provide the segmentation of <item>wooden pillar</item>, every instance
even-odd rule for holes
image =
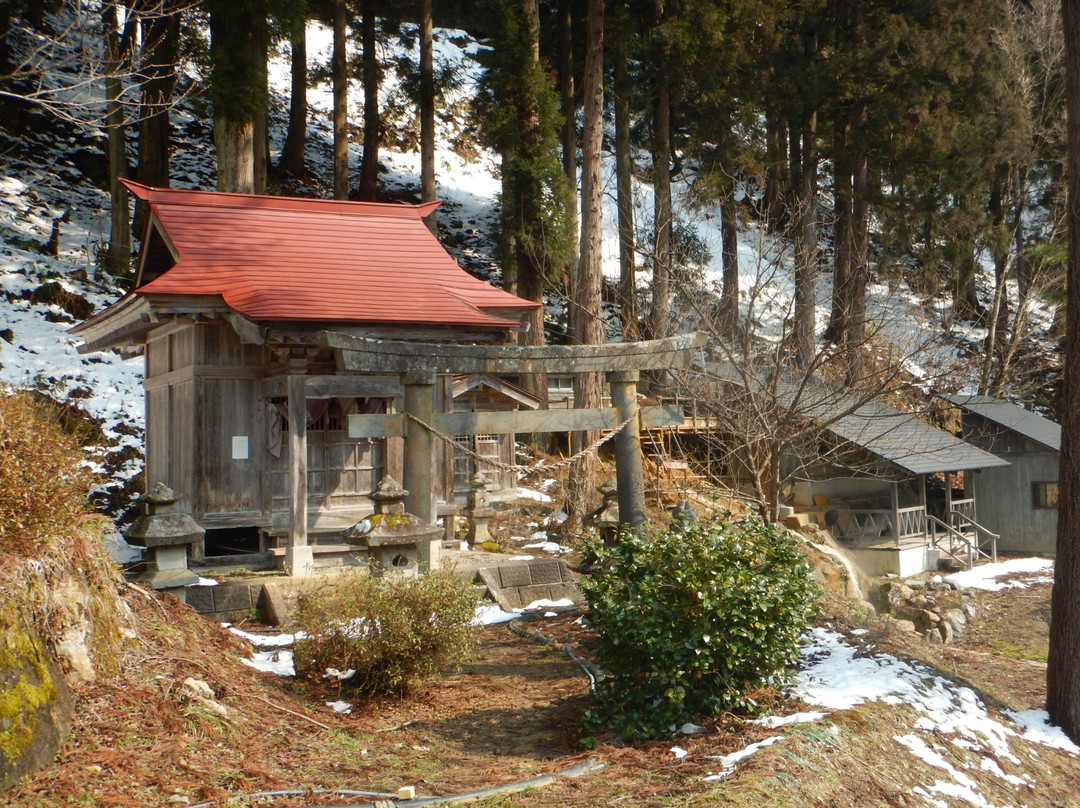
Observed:
[[[952,500],[951,475],[948,471],[944,473],[945,487],[945,505],[944,520],[949,526],[953,526],[953,522],[952,513],[953,509]]]
[[[892,485],[891,494],[893,517],[893,535],[896,546],[900,547],[900,525],[899,502],[899,483],[893,481]]]
[[[929,520],[927,519],[928,509],[926,482],[926,474],[918,475],[919,487],[920,504],[923,510],[922,522],[924,537],[928,531],[928,524]]]
[[[403,486],[409,493],[405,501],[405,510],[428,523],[434,523],[436,515],[434,504],[434,476],[433,435],[427,430],[409,419],[406,426],[403,455]],[[433,371],[411,371],[400,375],[404,390],[404,412],[428,423],[432,423],[434,390],[436,375]]]
[[[308,518],[307,503],[307,444],[306,437],[307,415],[305,363],[293,361],[290,365],[287,386],[288,391],[290,487],[290,540],[285,557],[286,570],[292,575],[303,576],[311,574],[313,567],[313,554],[308,544],[307,527]]]
[[[614,437],[616,456],[616,477],[618,493],[620,520],[634,530],[646,522],[643,470],[638,418],[637,385],[640,375],[639,371],[613,371],[605,374],[611,389],[611,398],[616,410],[618,424],[634,415],[631,421]]]

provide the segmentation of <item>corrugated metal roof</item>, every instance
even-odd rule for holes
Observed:
[[[760,377],[762,400],[774,397],[778,405],[798,418],[812,419],[820,423],[823,429],[913,474],[951,472],[1010,465],[1007,461],[980,449],[916,417],[875,400],[860,402],[857,393],[845,390],[817,377],[797,377],[786,374],[778,378]],[[721,377],[739,384],[745,383],[736,367],[722,362],[714,371]]]
[[[518,324],[495,313],[534,308],[536,304],[503,292],[461,270],[422,221],[438,203],[411,206],[151,188],[127,181],[132,193],[148,202],[152,213],[165,231],[177,259],[173,266],[135,289],[139,297],[219,295],[229,307],[255,321],[439,325],[510,328]]]
[[[1010,465],[1007,461],[963,441],[910,414],[902,412],[879,402],[862,404],[853,414],[843,416],[827,426],[831,432],[914,474],[930,474],[940,472],[951,472]]]
[[[1021,435],[1054,451],[1060,451],[1061,439],[1061,426],[1053,421],[1038,415],[1010,402],[990,396],[966,395],[947,395],[942,397],[960,407]]]

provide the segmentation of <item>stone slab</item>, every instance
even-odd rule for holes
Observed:
[[[208,587],[195,586],[189,587],[185,595],[185,602],[197,612],[201,614],[208,614],[215,611],[213,587]]]
[[[500,565],[499,572],[501,580],[501,584],[503,588],[509,588],[527,586],[533,583],[531,572],[531,568],[532,564],[523,562],[510,565]]]
[[[487,586],[490,596],[505,610],[519,609],[539,600],[560,600],[567,598],[576,604],[584,603],[584,598],[576,584],[574,574],[563,561],[556,559],[534,559],[530,561],[524,561],[478,569],[476,578]]]
[[[531,573],[531,584],[547,584],[560,583],[563,581],[562,572],[562,568],[567,565],[555,559],[539,559],[529,563],[528,568]]]
[[[214,612],[235,612],[242,611],[249,614],[254,605],[251,593],[251,587],[261,588],[261,584],[251,584],[239,583],[237,584],[221,584],[213,589]]]

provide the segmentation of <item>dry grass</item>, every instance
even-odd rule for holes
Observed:
[[[88,625],[87,648],[97,669],[103,673],[116,673],[125,613],[117,593],[122,581],[101,539],[105,521],[91,511],[86,495],[94,480],[76,438],[63,428],[61,412],[56,406],[25,393],[7,394],[0,391],[0,524],[0,607],[12,604],[55,653],[60,638],[74,622]]]
[[[448,795],[558,771],[595,754],[605,765],[603,770],[532,792],[489,799],[484,805],[681,806],[928,806],[913,790],[949,777],[899,746],[895,736],[911,733],[914,714],[909,707],[873,704],[834,713],[816,723],[769,730],[731,718],[713,723],[701,735],[664,742],[625,744],[610,736],[581,737],[581,714],[589,704],[586,679],[563,654],[494,626],[484,630],[476,659],[404,699],[384,698],[358,703],[352,715],[337,716],[322,704],[338,697],[333,685],[310,686],[255,672],[237,662],[246,649],[226,632],[168,597],[150,600],[132,591],[127,598],[136,615],[140,641],[131,648],[121,677],[77,688],[76,730],[53,767],[30,778],[7,798],[14,807],[88,805],[161,805],[177,794],[191,800],[225,800],[253,791],[278,788],[349,789],[395,792],[400,785],[416,785],[418,793]],[[1005,773],[1030,775],[1036,787],[1019,789],[980,768],[982,757],[939,736],[925,736],[955,769],[969,776],[991,805],[1047,808],[1080,804],[1080,762],[1064,753],[1012,738],[1009,746],[1022,765],[998,759]],[[898,644],[893,632],[877,632],[868,639],[905,655],[946,654],[937,663],[954,660],[959,676],[974,676],[965,659],[975,648]],[[719,767],[709,756],[724,755],[776,734],[784,739],[740,763],[734,775],[717,783],[704,780]],[[193,705],[180,695],[182,681],[190,675],[208,682],[231,715],[225,720]],[[587,651],[589,636],[572,615],[531,624],[556,642]],[[1002,676],[991,677],[992,666],[981,667],[987,696],[1005,695],[1013,685],[1007,675],[1019,661],[1003,659]],[[272,802],[278,806],[347,803],[357,799],[313,794]],[[679,760],[669,751],[676,742],[690,754]],[[950,808],[967,803],[948,798]],[[323,728],[295,714],[313,717]]]

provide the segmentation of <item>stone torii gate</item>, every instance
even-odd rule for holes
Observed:
[[[641,371],[683,368],[692,364],[707,336],[697,332],[659,340],[594,345],[552,346],[466,345],[379,340],[332,331],[319,332],[319,347],[333,349],[340,373],[399,374],[404,390],[402,414],[348,415],[348,436],[353,439],[403,437],[403,485],[409,492],[404,508],[426,522],[435,521],[433,435],[420,421],[449,436],[515,432],[562,432],[612,429],[627,422],[614,438],[620,515],[633,528],[646,521],[639,427],[679,425],[684,420],[680,406],[637,407],[637,386]],[[614,408],[495,412],[434,413],[436,375],[477,373],[504,374],[561,373],[603,372],[610,387]],[[306,539],[306,453],[298,448],[293,456],[300,462],[291,463],[292,518],[291,545],[285,561],[295,556],[301,567]],[[304,376],[290,377],[289,400],[304,401]]]

